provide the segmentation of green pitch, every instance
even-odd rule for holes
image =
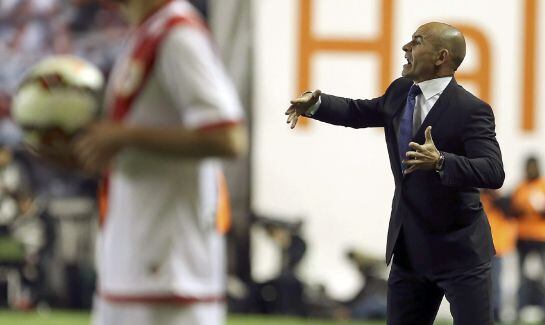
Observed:
[[[24,313],[4,310],[0,310],[0,325],[12,325],[16,324],[27,325],[90,325],[90,317],[88,313],[80,312],[67,312],[59,311],[38,313],[34,312]],[[227,325],[312,325],[331,325],[335,324],[354,325],[381,325],[386,322],[340,322],[316,320],[305,320],[294,318],[267,316],[250,316],[230,315]],[[446,325],[447,323],[440,325]]]
[[[67,312],[59,311],[38,313],[34,312],[24,313],[5,310],[0,310],[0,325],[15,325],[13,324],[30,325],[90,325],[90,317],[88,313],[82,312]],[[382,325],[386,322],[341,322],[317,320],[313,319],[309,320],[284,317],[262,316],[252,316],[230,315],[227,325],[333,325],[337,324],[348,325]],[[437,322],[436,325],[450,325],[450,322]]]

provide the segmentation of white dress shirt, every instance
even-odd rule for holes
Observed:
[[[416,102],[414,111],[413,116],[413,134],[417,132],[418,129],[432,108],[439,98],[442,93],[451,81],[452,77],[451,76],[445,77],[427,80],[415,84],[420,87],[422,93],[416,96]]]

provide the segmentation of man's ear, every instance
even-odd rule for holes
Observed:
[[[449,55],[449,51],[446,49],[441,49],[438,53],[438,55],[436,60],[435,65],[438,66],[442,65],[448,59]]]

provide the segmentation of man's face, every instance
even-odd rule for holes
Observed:
[[[412,36],[412,40],[403,46],[402,48],[405,53],[405,58],[407,59],[407,63],[403,65],[402,76],[410,79],[415,82],[419,82],[431,79],[435,77],[435,63],[438,57],[438,51],[435,49],[433,41],[433,29],[427,25],[422,25]]]

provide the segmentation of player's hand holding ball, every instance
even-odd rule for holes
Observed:
[[[89,125],[82,134],[76,138],[73,145],[75,153],[81,168],[85,171],[91,173],[98,173],[107,168],[112,159],[126,142],[129,137],[130,129],[122,126],[114,121],[102,120]]]

